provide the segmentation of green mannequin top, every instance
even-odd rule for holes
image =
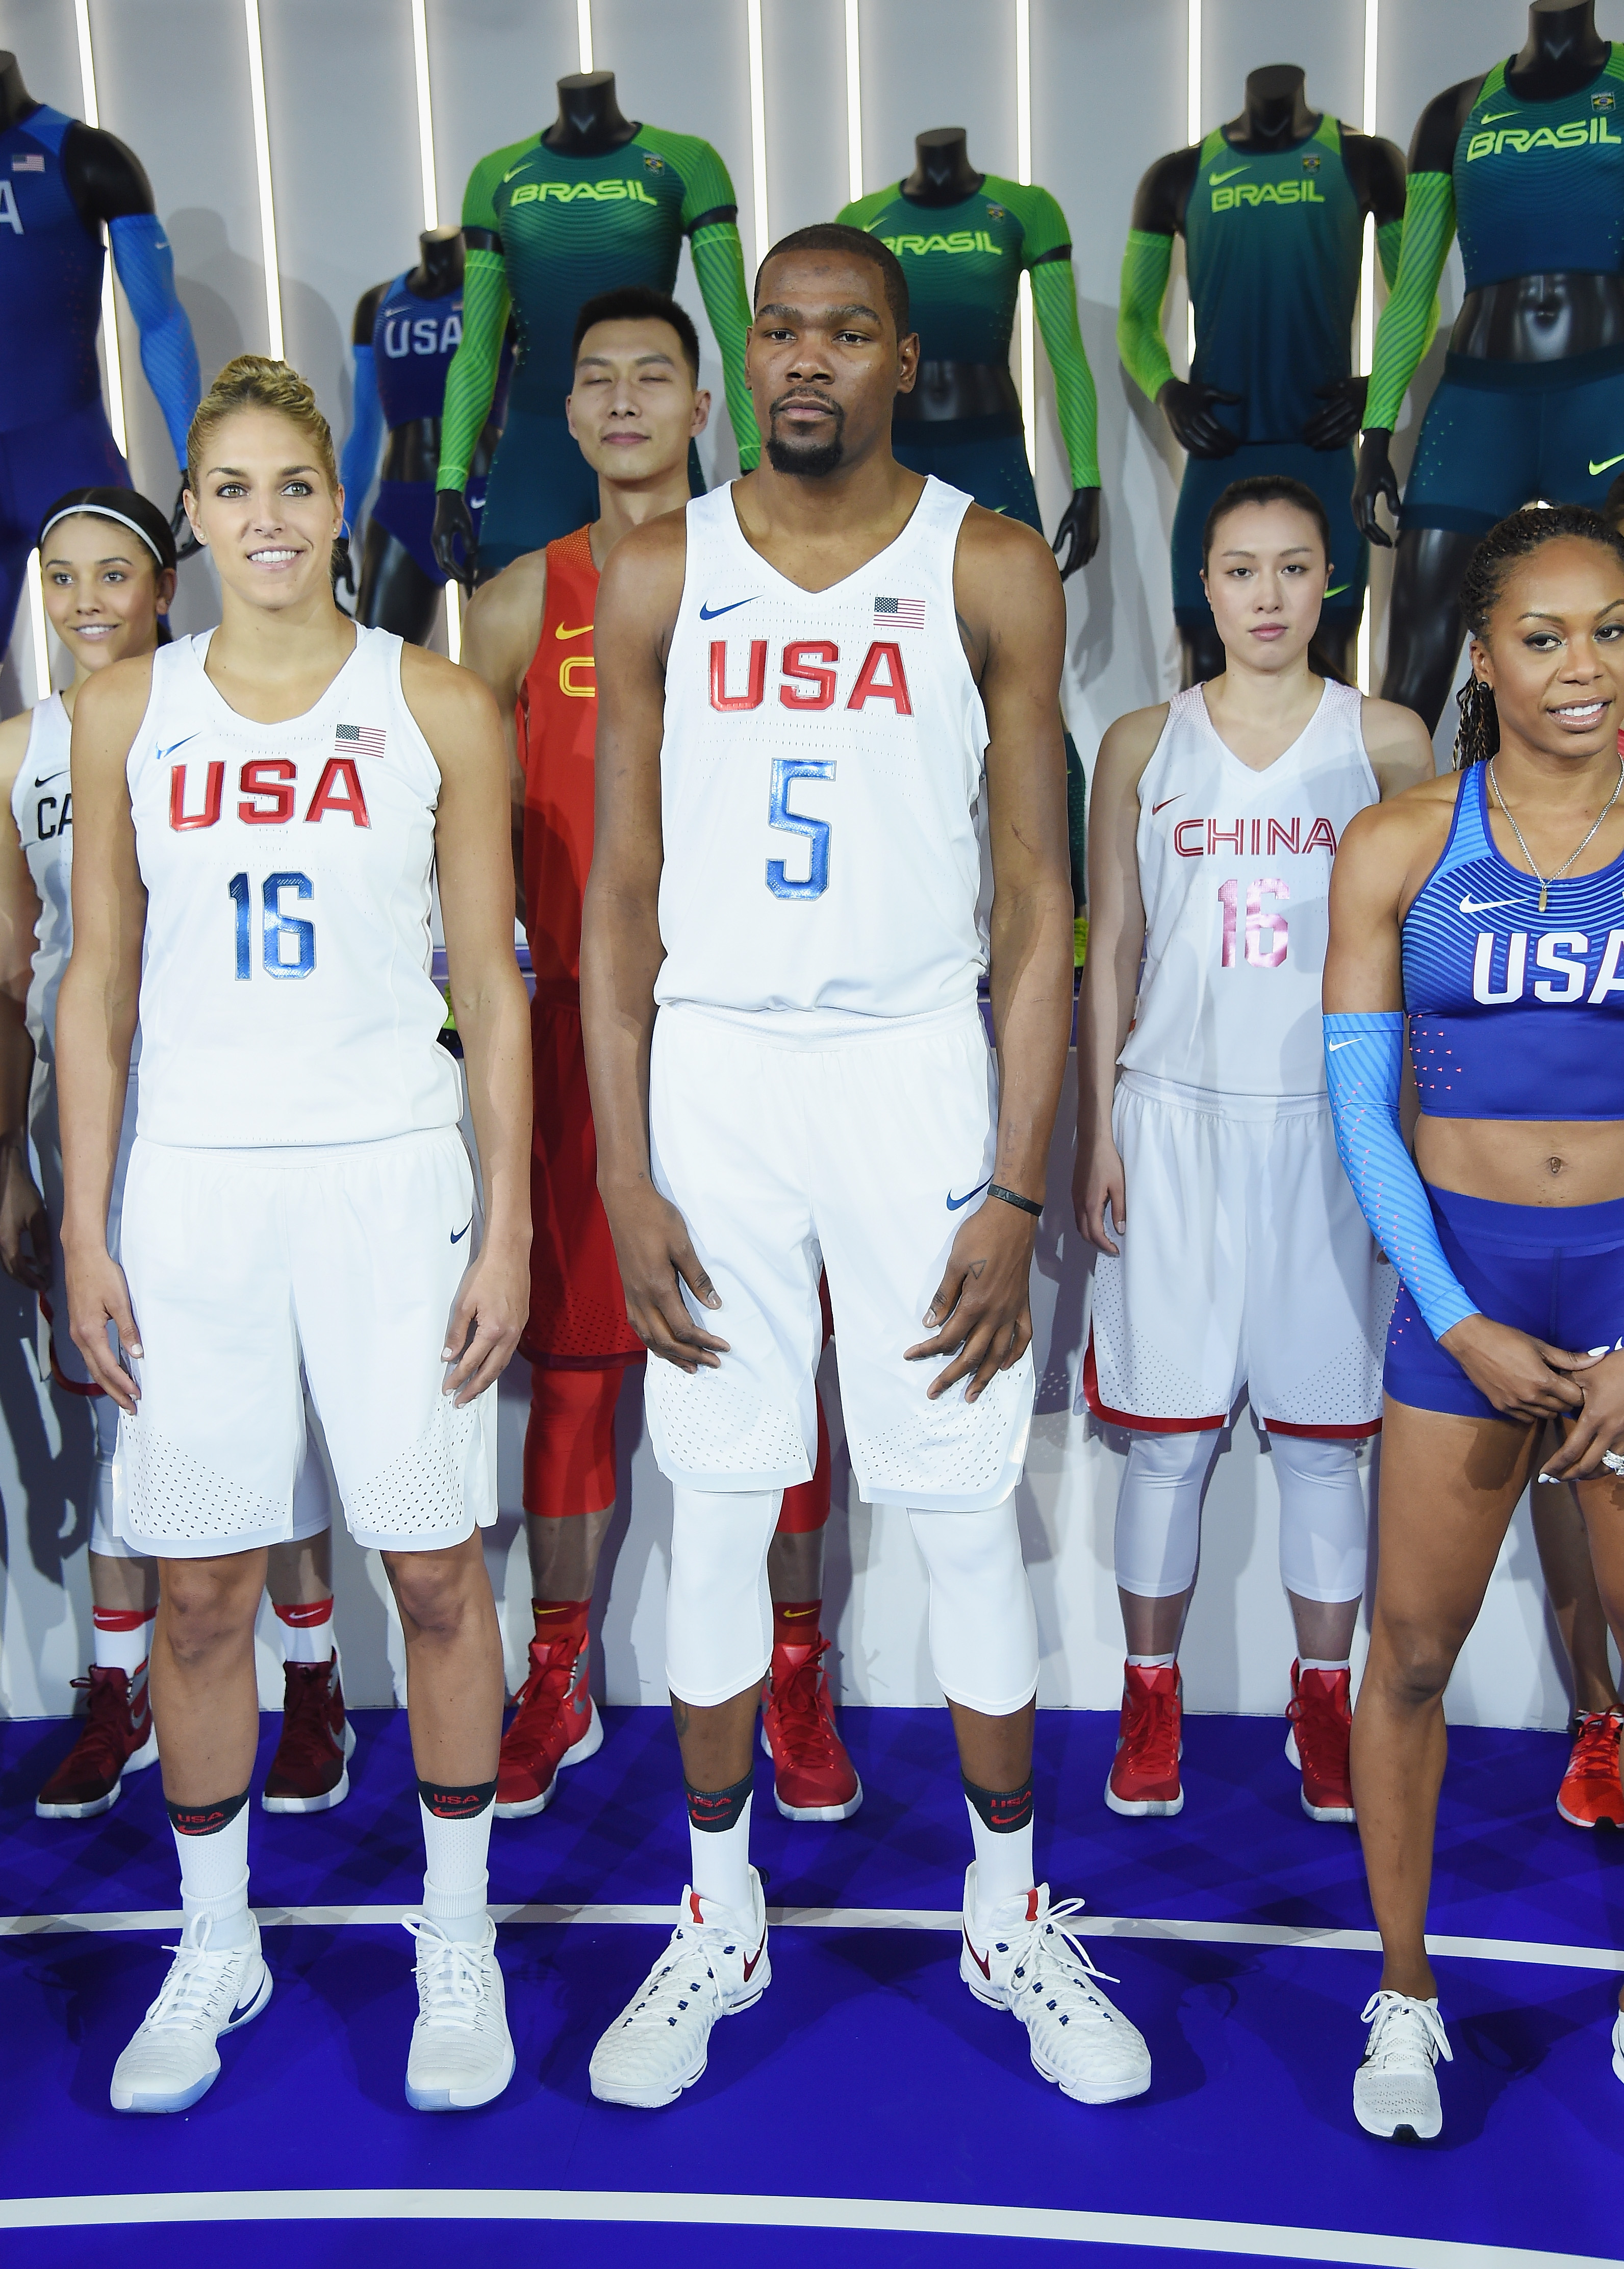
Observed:
[[[729,414],[745,469],[756,463],[760,446],[742,370],[749,319],[733,187],[720,154],[704,140],[643,124],[625,144],[592,157],[558,155],[546,147],[539,133],[485,156],[472,171],[463,202],[462,226],[473,233],[466,263],[462,340],[447,374],[437,489],[461,491],[494,395],[498,354],[511,307],[519,340],[509,405],[520,412],[561,417],[572,379],[571,341],[576,313],[587,298],[633,282],[668,292],[675,284],[683,236],[690,240],[697,278],[722,356]]]
[[[929,204],[907,197],[897,182],[846,205],[837,218],[882,240],[901,262],[908,280],[912,323],[920,338],[921,360],[1008,366],[1021,273],[1030,273],[1036,315],[1055,379],[1057,410],[1074,489],[1098,488],[1096,390],[1079,328],[1069,232],[1060,206],[1047,190],[988,174],[978,190],[954,205]]]

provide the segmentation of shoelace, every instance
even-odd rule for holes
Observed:
[[[539,1756],[547,1746],[550,1734],[566,1700],[579,1656],[568,1652],[567,1643],[548,1643],[548,1659],[538,1667],[533,1667],[515,1698],[518,1713],[507,1730],[506,1740],[509,1761]]]
[[[329,1760],[340,1748],[330,1726],[334,1679],[330,1665],[291,1667],[296,1671],[314,1670],[319,1674],[296,1676],[287,1681],[282,1741],[283,1763],[290,1764],[312,1763]]]
[[[417,1943],[420,1955],[425,1945],[429,1950],[427,1961],[418,1961],[422,2012],[431,2024],[474,2029],[479,2019],[485,1997],[484,1943],[450,1939],[435,1919],[419,1912],[402,1917],[402,1925]]]
[[[1362,2014],[1361,2022],[1375,2022],[1363,2062],[1383,2068],[1411,2065],[1418,2052],[1433,2064],[1440,2055],[1447,2062],[1452,2062],[1452,2054],[1439,2012],[1427,2002],[1382,1988],[1370,1997]]]
[[[1287,1706],[1287,1715],[1296,1735],[1299,1757],[1305,1767],[1315,1772],[1344,1763],[1347,1724],[1336,1706],[1338,1689],[1335,1684],[1322,1684],[1317,1680],[1316,1686],[1305,1692],[1302,1684]],[[1327,1756],[1326,1751],[1340,1749],[1343,1754]]]
[[[88,1690],[90,1700],[86,1722],[72,1753],[81,1763],[94,1764],[107,1775],[117,1769],[128,1754],[133,1728],[128,1679],[122,1694],[112,1679],[88,1676],[70,1681],[74,1690]]]
[[[1146,1692],[1131,1722],[1127,1745],[1135,1769],[1148,1778],[1163,1778],[1175,1773],[1178,1761],[1179,1719],[1177,1689],[1168,1691],[1154,1689]]]
[[[787,1761],[797,1765],[825,1763],[834,1755],[830,1730],[819,1706],[822,1657],[829,1651],[830,1641],[823,1638],[779,1689],[775,1688],[772,1696]]]
[[[1085,1902],[1074,1896],[1052,1904],[1044,1917],[1019,1926],[1022,1935],[1007,1934],[1004,1940],[1015,1956],[1014,1968],[1040,1974],[1045,1955],[1059,1973],[1052,1982],[1063,1989],[1068,1985],[1095,2020],[1110,2021],[1101,1997],[1085,1979],[1114,1984],[1119,1982],[1114,1976],[1097,1970],[1075,1929],[1066,1927],[1082,1913]]]
[[[1568,1770],[1569,1775],[1586,1778],[1618,1778],[1620,1770],[1620,1733],[1624,1732],[1624,1723],[1617,1712],[1582,1713]]]
[[[153,2029],[194,2031],[204,2025],[233,1957],[240,1948],[210,1951],[212,1918],[202,1916],[191,1925],[190,1935],[168,1949],[176,1956],[144,2022]]]
[[[736,1935],[723,1925],[698,1929],[684,1924],[675,1932],[666,1958],[648,1982],[637,2004],[626,2013],[625,2023],[668,2023],[663,1999],[668,1992],[680,2001],[694,1997],[720,2004],[721,1992],[705,1941],[712,1938],[722,1941],[721,1951],[732,1951],[737,1943]]]

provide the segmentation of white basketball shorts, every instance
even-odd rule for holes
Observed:
[[[294,1485],[305,1457],[304,1386],[321,1421],[350,1530],[362,1546],[401,1552],[451,1547],[496,1519],[495,1388],[459,1410],[443,1390],[448,1316],[478,1235],[470,1159],[455,1128],[358,1145],[291,1150],[180,1149],[137,1139],[126,1179],[122,1229],[122,1260],[144,1355],[130,1366],[143,1392],[135,1417],[121,1417],[115,1476],[122,1529],[137,1549],[167,1557],[210,1557],[292,1539]]]
[[[1121,1258],[1095,1257],[1091,1327],[1082,1377],[1086,1403],[1104,1422],[1153,1432],[1220,1428],[1246,1387],[1256,1420],[1279,1432],[1358,1439],[1380,1430],[1384,1342],[1397,1278],[1377,1253],[1339,1159],[1325,1098],[1222,1096],[1125,1071],[1115,1098],[1112,1124],[1125,1172],[1127,1225],[1114,1231]]]
[[[822,1349],[819,1269],[827,1270],[848,1450],[864,1500],[932,1510],[980,1510],[1000,1503],[1021,1478],[1034,1393],[1030,1349],[971,1404],[961,1384],[931,1402],[926,1390],[949,1358],[905,1363],[903,1350],[933,1335],[921,1319],[941,1279],[955,1236],[992,1173],[996,1126],[995,1070],[974,1006],[814,1040],[774,1017],[727,1017],[687,1007],[662,1008],[656,1022],[651,1065],[650,1119],[654,1181],[679,1208],[724,1304],[719,1312],[690,1307],[703,1327],[730,1343],[720,1366],[689,1375],[662,1360],[647,1364],[645,1399],[653,1447],[662,1472],[688,1486],[720,1490],[768,1489],[808,1480],[816,1451],[816,1370]]]

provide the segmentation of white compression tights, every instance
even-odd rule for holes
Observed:
[[[1284,1587],[1299,1598],[1328,1604],[1358,1598],[1364,1587],[1367,1525],[1354,1444],[1275,1432],[1269,1442],[1281,1503],[1280,1567]],[[1181,1594],[1194,1582],[1199,1555],[1201,1495],[1219,1438],[1215,1429],[1198,1432],[1133,1435],[1118,1505],[1115,1534],[1116,1575],[1122,1590],[1154,1599]]]
[[[713,1707],[762,1680],[771,1662],[772,1623],[766,1565],[782,1493],[709,1491],[675,1486],[672,1558],[667,1610],[667,1672],[670,1692],[691,1706]],[[930,1650],[937,1679],[950,1699],[990,1716],[1011,1715],[1033,1697],[1038,1675],[1036,1621],[1012,1497],[990,1510],[974,1512],[910,1511],[910,1520],[930,1575]]]

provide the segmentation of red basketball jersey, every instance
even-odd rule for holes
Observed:
[[[583,893],[593,852],[596,694],[593,625],[599,578],[584,527],[547,545],[544,612],[536,652],[522,682],[517,708],[518,749],[526,784],[522,847],[527,928],[538,999],[578,1007]]]

